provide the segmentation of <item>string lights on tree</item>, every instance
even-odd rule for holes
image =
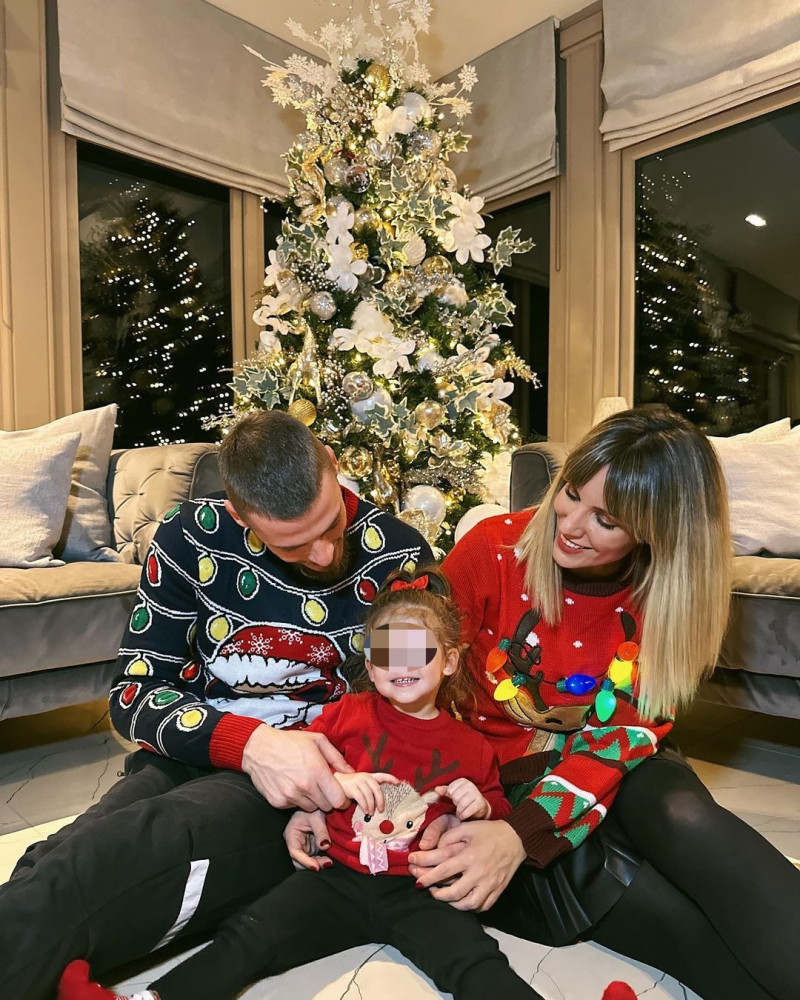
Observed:
[[[85,404],[90,407],[119,402],[115,444],[120,447],[197,441],[207,436],[203,421],[220,415],[229,405],[229,387],[220,370],[230,357],[230,326],[226,310],[205,280],[198,263],[185,246],[192,222],[164,199],[148,197],[142,184],[134,184],[118,199],[113,219],[80,243]]]
[[[637,244],[636,293],[637,344],[636,359],[636,401],[642,403],[662,403],[679,412],[708,433],[722,435],[748,430],[761,423],[754,375],[742,349],[736,345],[736,337],[753,330],[748,315],[733,312],[711,278],[699,246],[703,232],[677,221],[679,197],[688,175],[670,174],[658,158],[645,169],[640,169],[637,184]]]
[[[252,410],[281,407],[296,415],[337,452],[341,471],[354,488],[412,523],[445,550],[452,544],[452,528],[467,509],[483,502],[507,502],[510,454],[520,437],[508,400],[513,387],[509,376],[535,381],[534,373],[495,332],[498,326],[509,325],[513,306],[495,277],[514,255],[534,245],[509,226],[493,242],[484,232],[483,201],[458,185],[448,158],[468,145],[460,125],[472,109],[468,96],[478,79],[473,66],[462,67],[458,85],[435,83],[418,58],[417,33],[428,29],[428,0],[368,0],[368,16],[329,22],[313,35],[291,20],[287,25],[306,47],[324,53],[325,63],[296,53],[282,65],[268,64],[265,83],[278,103],[302,111],[306,126],[285,157],[289,193],[281,235],[269,256],[263,292],[253,318],[262,329],[258,353],[234,367],[234,409],[223,425]]]

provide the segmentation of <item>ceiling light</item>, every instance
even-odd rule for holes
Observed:
[[[745,217],[745,221],[758,228],[766,226],[767,222],[763,217],[754,213],[752,213]]]

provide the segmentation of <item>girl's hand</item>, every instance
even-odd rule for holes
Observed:
[[[409,858],[409,870],[421,886],[428,888],[433,896],[461,910],[482,911],[491,907],[508,884],[526,855],[520,838],[509,824],[503,821],[476,821],[459,825],[441,836],[436,850],[431,852],[420,851],[412,853]]]
[[[383,811],[385,802],[383,794],[380,783],[397,784],[399,780],[389,773],[371,773],[365,772],[345,773],[335,772],[334,776],[346,795],[357,803],[366,814],[372,814]]]
[[[320,851],[327,850],[330,844],[324,813],[320,809],[313,812],[295,811],[284,830],[284,838],[290,855],[296,866],[318,871],[322,868],[329,867],[334,863],[329,859],[316,857]]]
[[[491,814],[491,806],[473,782],[465,778],[459,778],[446,786],[438,786],[434,789],[440,796],[449,798],[456,807],[456,815],[459,820],[484,820],[489,818]]]

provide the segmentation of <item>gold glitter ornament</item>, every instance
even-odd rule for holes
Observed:
[[[339,458],[339,467],[341,472],[349,478],[360,479],[371,473],[373,464],[371,453],[364,448],[357,446],[348,446],[343,449]]]
[[[367,260],[369,257],[369,249],[366,244],[359,242],[354,242],[351,246],[352,259],[357,260]]]
[[[357,234],[362,235],[371,233],[376,231],[381,224],[381,219],[378,213],[374,209],[363,206],[355,210],[354,215],[353,231]]]
[[[416,406],[414,413],[417,423],[422,427],[430,431],[441,424],[445,415],[445,409],[438,401],[427,399]]]
[[[422,273],[428,278],[441,280],[450,277],[454,271],[448,259],[440,255],[435,255],[424,260],[421,266]]]
[[[386,221],[390,221],[394,218],[395,212],[395,207],[390,204],[386,204],[381,210],[381,217]]]
[[[304,398],[297,398],[288,406],[288,413],[300,421],[307,426],[311,426],[317,418],[317,409],[313,402]]]
[[[389,70],[386,66],[376,62],[372,62],[367,68],[364,74],[364,79],[372,88],[377,96],[382,97],[387,96],[392,88],[392,82]]]

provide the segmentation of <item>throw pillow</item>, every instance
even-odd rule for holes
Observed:
[[[790,418],[786,417],[759,427],[751,431],[727,437],[721,437],[709,436],[709,439],[721,454],[728,449],[734,447],[739,447],[752,441],[769,441],[778,439],[790,432]]]
[[[721,453],[720,458],[728,487],[731,516],[731,526],[735,555],[750,555],[765,551],[773,555],[800,558],[800,434],[795,430],[773,441],[752,441]]]
[[[32,568],[64,565],[62,561],[53,557],[52,550],[58,539],[63,526],[70,486],[72,467],[81,437],[79,432],[58,436],[19,438],[12,434],[0,438],[0,568]]]
[[[0,432],[0,441],[11,439],[27,440],[51,438],[69,433],[79,433],[80,439],[72,472],[72,483],[64,522],[55,550],[55,555],[67,561],[120,561],[120,556],[112,545],[112,534],[108,511],[106,484],[117,409],[116,403],[107,406],[75,413],[38,427],[27,430],[11,432]]]

